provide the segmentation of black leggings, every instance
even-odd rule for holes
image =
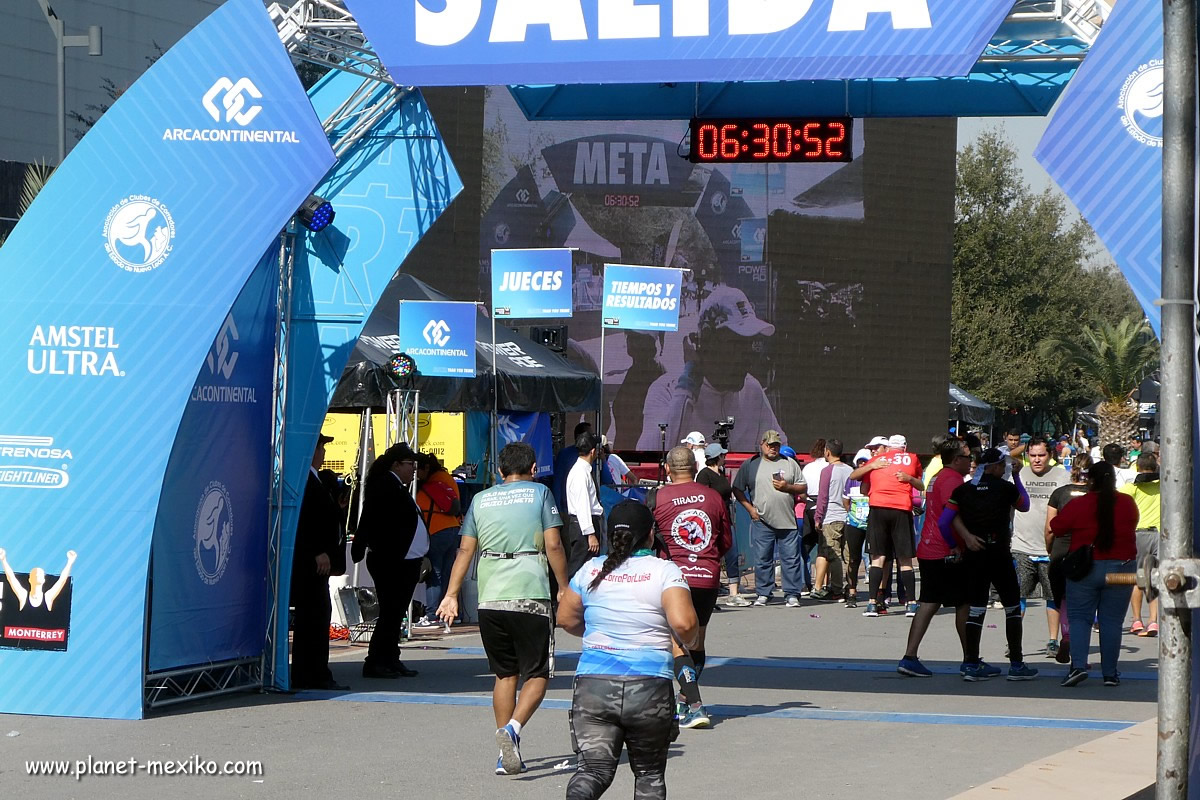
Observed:
[[[570,720],[573,748],[579,756],[578,766],[567,787],[566,800],[596,800],[607,790],[614,778],[623,746],[627,749],[630,767],[635,776],[634,800],[666,800],[665,771],[669,746],[679,731],[674,717],[673,686],[669,679],[649,677],[620,680],[603,676],[583,676],[576,678]]]
[[[994,586],[1004,606],[1006,635],[1009,647],[1009,658],[1012,663],[1022,662],[1022,625],[1019,587],[1011,553],[1006,543],[988,544],[982,551],[967,550],[963,555],[963,565],[967,596],[970,608],[966,626],[966,635],[964,643],[964,662],[978,661],[981,636],[989,598],[989,587]]]
[[[849,594],[856,594],[857,578],[862,559],[863,548],[866,537],[866,529],[858,528],[847,523],[844,530],[845,534],[846,548],[849,553],[849,560],[845,566],[845,591]]]

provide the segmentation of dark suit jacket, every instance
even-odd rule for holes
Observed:
[[[367,478],[363,511],[355,536],[354,560],[359,560],[365,547],[369,547],[373,553],[389,558],[403,559],[412,543],[418,523],[418,509],[409,492],[391,472],[384,472]]]
[[[341,511],[321,482],[310,470],[308,476],[301,504],[297,528],[293,572],[296,578],[317,576],[315,558],[322,553],[330,554],[332,561],[336,550],[340,547],[340,527]]]

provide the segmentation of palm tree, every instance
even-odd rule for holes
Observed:
[[[55,169],[43,161],[27,164],[23,178],[23,184],[18,197],[18,205],[17,214],[18,218],[24,215],[40,192],[49,180]],[[0,233],[0,246],[6,239],[8,234]]]
[[[1098,408],[1100,441],[1105,444],[1115,442],[1129,448],[1138,429],[1138,406],[1132,397],[1145,376],[1157,368],[1159,361],[1159,346],[1147,321],[1128,316],[1115,325],[1102,320],[1097,328],[1083,328],[1080,341],[1054,337],[1043,340],[1038,347],[1042,357],[1051,360],[1060,359],[1066,366],[1075,366],[1102,397]]]

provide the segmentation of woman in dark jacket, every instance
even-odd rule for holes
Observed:
[[[377,458],[368,471],[365,485],[363,510],[354,541],[352,556],[356,563],[366,554],[367,567],[375,584],[379,607],[379,614],[363,667],[363,677],[391,679],[416,676],[418,671],[408,669],[400,659],[399,642],[402,622],[420,576],[422,561],[429,548],[428,532],[420,518],[411,490],[418,457],[406,443],[393,446]]]
[[[1102,673],[1105,686],[1117,686],[1120,682],[1117,667],[1124,616],[1132,594],[1132,586],[1107,584],[1107,574],[1133,572],[1136,556],[1136,531],[1139,514],[1134,498],[1116,491],[1115,472],[1111,464],[1103,462],[1091,466],[1088,473],[1088,493],[1071,501],[1049,522],[1054,537],[1071,536],[1069,553],[1064,565],[1069,569],[1070,561],[1082,548],[1092,547],[1093,563],[1088,573],[1079,579],[1068,578],[1067,588],[1069,625],[1072,632],[1070,651],[1072,666],[1062,685],[1067,688],[1086,681],[1092,619],[1097,615],[1099,620]]]

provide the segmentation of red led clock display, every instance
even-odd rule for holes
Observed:
[[[852,160],[851,144],[852,118],[774,118],[768,119],[745,118],[741,119],[692,119],[690,126],[690,161],[697,163],[799,163],[848,162]]]

